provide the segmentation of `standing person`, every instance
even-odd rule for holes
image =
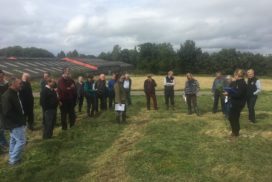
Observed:
[[[144,83],[144,91],[146,96],[147,104],[147,110],[150,110],[150,98],[152,98],[153,102],[154,109],[156,110],[158,109],[157,105],[157,101],[155,92],[155,88],[157,85],[154,79],[153,80],[151,75],[148,75],[147,78]]]
[[[114,103],[114,96],[115,98],[114,89],[114,85],[116,81],[116,74],[113,74],[111,80],[108,81],[108,91],[109,103],[109,107],[111,110]]]
[[[234,80],[230,85],[231,90],[223,93],[225,96],[229,96],[230,98],[231,106],[229,114],[229,119],[232,130],[231,136],[234,137],[235,137],[239,136],[240,126],[239,120],[240,118],[240,114],[245,105],[246,101],[247,91],[247,86],[245,81],[244,78],[245,73],[244,72],[242,69],[237,69],[234,73]]]
[[[69,117],[69,122],[70,128],[74,126],[76,119],[75,109],[76,101],[77,95],[76,97],[76,92],[75,83],[73,79],[71,77],[69,68],[64,68],[62,77],[59,79],[58,84],[58,93],[59,97],[60,105],[61,118],[62,130],[67,130],[67,114]]]
[[[116,111],[116,120],[118,123],[125,122],[126,122],[126,92],[123,86],[124,77],[119,75],[120,74],[116,74],[116,81],[114,85],[115,97],[115,104],[121,105],[124,104],[125,106],[124,110],[122,111]]]
[[[97,97],[100,101],[100,110],[107,110],[107,90],[105,76],[104,74],[100,74],[98,79],[95,84],[95,88],[97,91]]]
[[[123,86],[125,90],[126,96],[126,100],[128,105],[131,105],[132,104],[131,99],[131,91],[132,81],[129,75],[130,74],[125,74],[125,77],[123,82]]]
[[[84,81],[82,76],[80,76],[79,75],[78,80],[76,84],[77,96],[78,109],[78,112],[81,112],[84,99]]]
[[[41,96],[41,105],[43,109],[44,113],[44,118],[43,127],[44,125],[43,132],[43,139],[47,139],[52,137],[53,133],[53,130],[56,123],[57,111],[57,107],[59,102],[58,99],[57,94],[54,88],[55,86],[55,82],[53,79],[49,78],[48,80],[47,78],[47,83],[45,87],[42,91]]]
[[[189,115],[192,114],[192,105],[195,112],[198,116],[200,115],[199,110],[197,104],[197,93],[198,93],[200,89],[198,81],[195,79],[191,73],[188,73],[186,74],[187,80],[185,84],[184,93],[185,91],[186,100],[188,107],[188,113]]]
[[[96,113],[98,112],[97,103],[96,93],[95,86],[94,76],[92,75],[90,75],[88,79],[84,84],[84,91],[87,103],[87,114],[89,117],[93,117],[96,111]]]
[[[213,108],[213,113],[216,113],[218,110],[218,105],[219,99],[221,104],[221,109],[223,113],[224,111],[224,100],[223,89],[225,85],[226,84],[225,79],[222,75],[223,74],[219,71],[217,72],[216,73],[216,78],[214,80],[211,91],[212,91],[214,99]]]
[[[42,91],[45,87],[47,83],[47,81],[51,76],[52,75],[48,72],[44,72],[43,75],[43,77],[40,81],[40,90]]]
[[[9,159],[9,163],[10,165],[14,165],[20,162],[21,158],[21,154],[26,143],[26,134],[25,125],[26,125],[23,108],[19,97],[19,91],[21,88],[21,80],[16,78],[11,78],[9,81],[9,87],[7,91],[2,95],[2,116],[4,124],[5,129],[10,130],[10,138]]]
[[[226,95],[224,99],[224,105],[225,103],[224,108],[225,119],[226,118],[228,118],[229,117],[229,113],[231,105],[231,103],[229,98],[230,97]],[[226,78],[226,82],[225,86],[227,86],[224,88],[229,88],[231,84],[233,79],[231,75],[227,75]]]
[[[40,81],[40,95],[39,102],[41,106],[41,94],[47,83],[47,81],[51,76],[52,75],[48,72],[44,72],[43,75],[43,77]],[[44,123],[44,112],[42,108],[42,119]]]
[[[169,99],[170,101],[171,105],[174,110],[174,91],[175,81],[173,75],[173,71],[169,71],[167,76],[165,77],[164,82],[164,89],[165,101],[167,109],[168,111],[169,107]]]
[[[2,106],[1,97],[8,88],[8,84],[6,80],[5,79],[5,75],[3,71],[1,69],[0,72],[0,154],[2,151],[6,151],[8,147],[8,143],[6,139],[4,129],[4,125],[2,119]]]
[[[255,73],[253,69],[249,69],[247,72],[248,81],[247,82],[247,104],[249,115],[248,117],[250,122],[254,123],[256,122],[255,113],[255,106],[258,95],[261,91],[261,84],[259,79],[255,77]]]
[[[34,130],[34,111],[33,113],[34,107],[34,98],[32,90],[32,87],[30,81],[30,77],[29,73],[23,73],[22,76],[22,87],[20,91],[19,92],[20,100],[21,100],[24,112],[25,120],[26,120],[28,129],[32,131]]]

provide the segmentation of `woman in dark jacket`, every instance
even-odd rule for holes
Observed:
[[[229,96],[230,98],[231,105],[229,113],[229,119],[232,130],[231,136],[234,137],[235,137],[239,136],[240,126],[240,121],[239,123],[240,115],[240,114],[245,105],[246,101],[247,87],[246,83],[244,79],[244,75],[245,75],[244,71],[240,69],[237,69],[234,74],[234,80],[230,85],[230,90],[228,90],[225,92],[224,93],[225,96]]]

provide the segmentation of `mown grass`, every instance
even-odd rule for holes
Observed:
[[[241,119],[241,136],[236,140],[230,140],[228,136],[230,132],[228,123],[224,119],[221,113],[214,114],[210,113],[212,100],[210,96],[199,96],[198,101],[201,112],[201,118],[195,115],[187,116],[186,111],[186,106],[180,97],[176,97],[176,106],[175,110],[166,111],[163,102],[163,97],[158,97],[159,111],[146,111],[145,106],[145,100],[143,96],[133,96],[133,106],[128,108],[128,123],[121,125],[115,124],[115,114],[111,111],[105,112],[95,119],[89,119],[83,114],[79,115],[76,127],[64,132],[57,126],[53,140],[41,141],[41,131],[28,132],[28,144],[24,153],[22,164],[15,167],[10,167],[6,164],[7,156],[0,163],[0,181],[105,181],[235,181],[272,181],[272,154],[272,131],[270,101],[272,97],[271,93],[265,93],[260,96],[256,107],[258,124],[252,125],[247,120],[247,108],[243,111]],[[38,124],[41,116],[38,108],[36,117]]]

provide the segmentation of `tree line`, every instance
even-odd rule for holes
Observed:
[[[99,58],[111,61],[120,61],[135,65],[136,69],[146,72],[158,74],[167,72],[168,70],[172,70],[176,73],[185,73],[190,72],[200,74],[211,74],[221,70],[225,74],[232,74],[234,70],[238,68],[247,69],[251,68],[255,70],[258,75],[272,75],[272,55],[255,54],[250,52],[242,52],[235,49],[221,49],[220,51],[212,53],[205,52],[200,48],[196,46],[195,42],[191,40],[188,40],[181,44],[178,50],[175,50],[170,43],[145,43],[139,45],[133,49],[123,49],[118,45],[114,45],[112,52],[103,52],[98,56]]]
[[[147,73],[161,74],[167,72],[168,70],[172,70],[176,73],[181,74],[189,72],[200,74],[210,74],[220,70],[225,74],[231,74],[237,68],[247,69],[251,68],[255,70],[258,75],[272,75],[272,55],[265,55],[248,52],[242,52],[235,49],[221,49],[220,51],[212,53],[205,52],[200,48],[196,46],[195,42],[191,40],[188,40],[183,43],[181,43],[179,49],[175,50],[172,44],[168,43],[144,43],[134,47],[133,49],[122,49],[119,45],[115,45],[111,51],[107,52],[101,52],[98,56],[82,54],[75,50],[67,52],[61,51],[56,55],[60,58],[67,57],[94,58],[98,58],[110,61],[120,61],[134,65],[136,71]],[[51,58],[56,56],[55,55],[47,50],[33,47],[27,48],[23,48],[18,46],[17,46],[0,49],[0,56],[5,57],[13,56],[20,57],[28,57],[32,58],[37,57],[47,57]]]
[[[44,49],[32,47],[26,48],[24,48],[20,46],[12,46],[14,47],[9,47],[1,49],[0,50],[0,56],[3,57],[9,57],[11,56],[20,57],[38,58],[37,57],[43,58],[47,58],[47,57],[51,58],[55,57],[54,54]]]

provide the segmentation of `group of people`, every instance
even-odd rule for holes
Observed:
[[[218,103],[220,99],[222,111],[226,116],[229,119],[232,130],[232,134],[231,135],[235,137],[239,136],[240,126],[239,122],[240,114],[242,110],[247,103],[248,111],[248,118],[249,122],[254,123],[256,122],[255,111],[255,106],[258,96],[261,91],[261,84],[259,78],[255,77],[255,73],[253,69],[249,69],[246,73],[243,69],[238,69],[234,72],[234,76],[232,78],[229,74],[226,78],[222,76],[221,72],[216,72],[216,77],[213,83],[212,92],[214,96],[213,113],[216,113],[218,109]],[[247,77],[247,84],[244,78]]]
[[[258,96],[261,91],[261,84],[259,79],[255,77],[255,73],[253,69],[249,69],[246,73],[243,69],[236,69],[233,76],[229,75],[225,76],[224,77],[220,71],[216,72],[216,77],[214,81],[211,89],[213,96],[213,107],[212,112],[215,113],[218,111],[218,105],[219,99],[221,102],[221,109],[230,123],[232,131],[231,136],[235,137],[239,136],[240,126],[240,114],[245,105],[247,104],[248,110],[248,118],[251,123],[256,123],[255,111],[255,107],[256,101]],[[192,73],[186,73],[187,80],[185,83],[184,92],[183,96],[188,108],[188,114],[190,115],[194,112],[199,116],[200,114],[197,103],[197,96],[200,89],[199,82],[193,77]],[[169,109],[169,104],[174,110],[174,90],[175,82],[173,72],[169,71],[167,76],[164,79],[164,92],[166,108]],[[147,109],[150,110],[150,98],[152,98],[155,110],[158,109],[155,91],[155,87],[158,86],[153,78],[149,74],[144,83],[144,89],[146,97],[147,102]],[[246,84],[245,77],[247,77],[247,82]]]
[[[51,76],[49,72],[45,72],[40,83],[40,98],[39,103],[42,109],[43,139],[47,139],[52,137],[57,118],[57,108],[59,107],[61,118],[61,126],[63,131],[73,127],[76,121],[76,114],[75,109],[78,104],[78,112],[82,111],[83,102],[85,98],[87,102],[87,113],[89,117],[95,116],[98,112],[98,107],[102,111],[108,108],[113,108],[114,104],[125,105],[131,105],[130,91],[131,89],[131,80],[128,74],[114,74],[111,80],[107,83],[104,74],[100,74],[98,79],[96,81],[94,75],[89,75],[86,81],[84,81],[83,77],[79,77],[77,83],[71,78],[70,68],[64,68],[62,75],[57,81]],[[26,143],[26,127],[33,132],[34,128],[34,98],[29,73],[23,73],[21,79],[14,77],[10,78],[6,81],[4,72],[0,70],[0,152],[6,152],[9,148],[9,164],[14,165],[20,162],[20,157],[23,149]],[[120,122],[126,122],[126,108],[117,112],[116,119]],[[10,130],[10,142],[8,143],[5,136],[5,130]],[[109,98],[109,103],[107,107],[107,98]]]
[[[43,139],[47,139],[52,137],[57,117],[57,108],[60,107],[61,123],[62,130],[66,130],[74,126],[76,119],[76,105],[79,112],[82,112],[83,101],[86,100],[87,110],[87,114],[90,118],[96,116],[99,110],[102,111],[113,108],[116,112],[116,122],[126,122],[126,114],[127,106],[131,105],[131,98],[130,94],[132,85],[132,81],[128,74],[113,74],[111,79],[107,81],[104,74],[100,74],[97,80],[94,75],[88,75],[86,81],[81,75],[76,82],[71,78],[70,68],[64,68],[62,76],[57,80],[53,79],[49,72],[45,72],[40,83],[40,104],[42,109]],[[20,161],[20,156],[26,142],[26,136],[25,125],[30,130],[34,130],[34,100],[29,73],[23,73],[21,79],[13,77],[6,81],[4,72],[0,71],[0,142],[1,150],[7,150],[9,147],[9,162],[12,166]],[[260,81],[255,77],[254,70],[251,69],[247,71],[247,84],[244,79],[245,73],[243,70],[239,69],[234,72],[234,76],[222,76],[221,72],[217,72],[212,86],[212,90],[214,101],[212,110],[215,114],[218,110],[218,102],[221,101],[221,105],[222,111],[229,120],[232,130],[231,135],[235,137],[239,135],[240,126],[239,122],[240,114],[246,103],[249,111],[249,119],[252,123],[256,122],[255,113],[254,109],[257,97],[261,90]],[[191,73],[186,73],[187,80],[185,84],[183,97],[185,102],[187,103],[188,111],[190,115],[194,112],[199,116],[200,114],[197,103],[197,97],[200,90],[199,82],[195,79]],[[169,71],[165,77],[163,82],[164,86],[164,93],[166,109],[175,108],[174,89],[176,83],[174,78],[173,71]],[[158,110],[156,94],[156,88],[157,84],[150,74],[144,82],[144,91],[146,98],[146,106],[149,111],[151,108],[151,99],[152,99],[154,110]],[[5,137],[4,130],[10,130],[10,143],[8,143]]]

